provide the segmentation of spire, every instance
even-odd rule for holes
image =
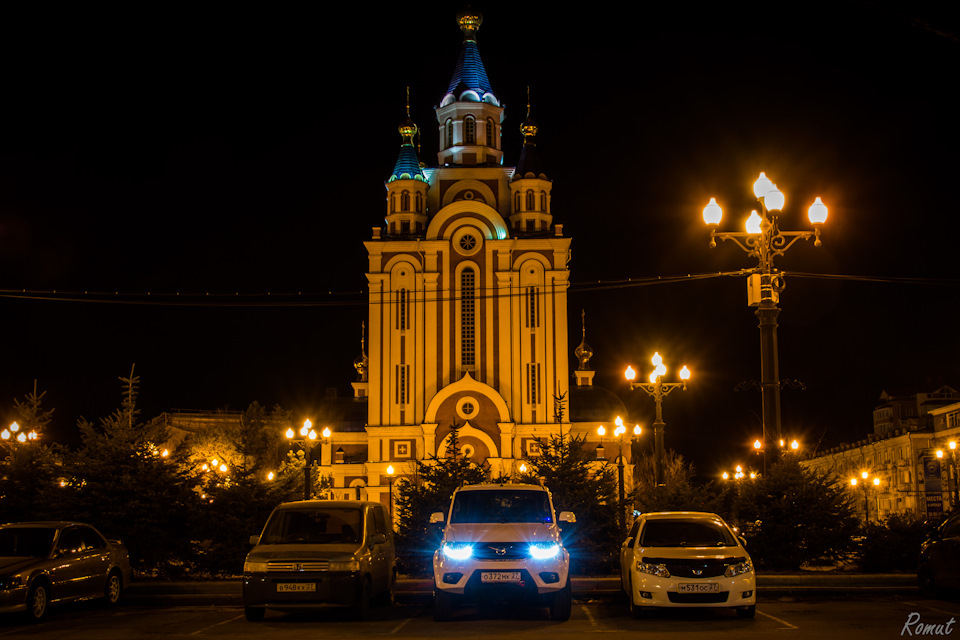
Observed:
[[[393,171],[387,182],[391,182],[400,179],[411,179],[426,181],[421,168],[417,152],[414,146],[413,139],[418,132],[418,127],[412,120],[410,116],[410,104],[409,87],[407,87],[406,114],[406,119],[398,128],[402,141],[401,148]]]
[[[520,131],[524,137],[524,142],[519,160],[514,173],[514,180],[526,177],[546,177],[536,147],[535,140],[538,128],[536,124],[531,117],[530,89],[528,85],[527,90],[527,112],[525,120],[521,125]]]
[[[463,43],[457,63],[447,91],[447,96],[457,100],[478,101],[500,104],[494,95],[477,47],[476,36],[483,19],[481,14],[475,11],[469,6],[459,13],[457,19],[463,34]],[[475,95],[464,93],[473,91]]]
[[[588,371],[589,369],[587,364],[594,354],[593,349],[585,342],[585,310],[581,310],[582,328],[582,340],[580,344],[575,350],[575,354],[579,361],[579,365],[578,370],[583,371]]]
[[[356,358],[353,364],[358,374],[358,382],[367,382],[368,357],[365,351],[365,322],[361,322],[361,355]]]

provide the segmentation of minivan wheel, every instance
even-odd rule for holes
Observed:
[[[572,597],[570,580],[569,577],[563,589],[553,594],[550,603],[550,619],[557,621],[566,621],[570,618],[572,606]]]
[[[361,584],[358,588],[354,603],[352,607],[352,613],[355,620],[365,620],[369,617],[371,591],[369,578],[364,578]]]
[[[434,621],[448,621],[452,618],[453,610],[453,596],[445,591],[435,588],[434,597]]]
[[[47,584],[42,581],[38,581],[29,590],[26,603],[27,605],[27,614],[29,619],[34,622],[40,622],[46,617],[49,603],[49,593]]]
[[[265,616],[265,607],[254,607],[244,606],[244,612],[246,620],[250,622],[259,622],[263,620]]]

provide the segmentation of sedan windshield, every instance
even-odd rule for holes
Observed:
[[[707,547],[736,546],[737,542],[730,532],[720,522],[681,520],[651,520],[647,522],[641,531],[639,545],[643,547]]]
[[[0,557],[49,557],[57,529],[52,527],[17,527],[0,529]]]
[[[467,491],[458,492],[453,505],[450,519],[450,523],[552,523],[552,515],[548,494],[544,491],[512,490],[504,489],[502,490]]]
[[[276,511],[270,519],[260,540],[260,544],[358,544],[362,533],[362,524],[361,511],[357,509],[319,508],[284,509]]]

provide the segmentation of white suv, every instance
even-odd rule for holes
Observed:
[[[550,492],[540,485],[522,484],[481,484],[461,487],[454,492],[440,548],[435,552],[433,562],[435,584],[434,599],[434,618],[439,621],[450,619],[456,604],[461,601],[517,600],[523,599],[549,607],[551,620],[568,620],[571,612],[571,592],[569,572],[569,555],[562,543],[558,522],[575,523],[573,512],[562,512],[556,518]],[[441,511],[431,514],[430,523],[442,523],[446,519]]]

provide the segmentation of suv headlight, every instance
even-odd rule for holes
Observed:
[[[556,543],[536,543],[530,545],[528,549],[530,556],[535,559],[540,560],[552,559],[557,556],[560,550],[560,546]]]
[[[243,567],[243,573],[263,573],[267,572],[267,562],[245,561]]]
[[[734,564],[728,565],[725,571],[725,577],[732,577],[753,571],[753,566],[751,561],[744,561]]]
[[[637,566],[638,571],[659,577],[666,578],[670,577],[671,575],[665,564],[655,564],[638,561]]]
[[[329,563],[329,571],[350,572],[356,572],[360,570],[360,562],[357,560],[331,560]]]
[[[469,543],[464,543],[453,542],[449,543],[444,543],[442,547],[442,552],[445,557],[455,560],[465,560],[471,558],[473,551],[473,545]]]

